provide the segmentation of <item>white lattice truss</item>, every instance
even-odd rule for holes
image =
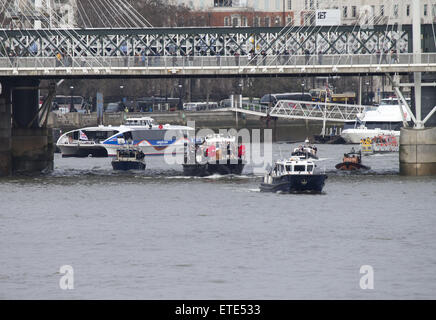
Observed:
[[[268,110],[267,108],[263,107],[262,108],[256,107],[238,106],[234,108],[234,111],[255,115],[294,119],[299,119],[325,121],[342,122],[355,120],[358,114],[363,113],[367,107],[360,105],[336,104],[332,103],[314,102],[301,101],[281,100],[274,107]]]

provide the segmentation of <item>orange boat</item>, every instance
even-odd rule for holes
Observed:
[[[339,170],[353,171],[356,170],[368,170],[371,168],[370,167],[363,165],[361,161],[361,151],[357,152],[354,151],[354,148],[350,153],[346,153],[343,158],[343,162],[336,165],[335,168]]]

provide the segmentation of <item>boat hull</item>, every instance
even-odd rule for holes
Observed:
[[[317,174],[311,175],[305,174],[303,175],[289,175],[278,177],[273,179],[272,183],[262,183],[260,187],[261,192],[281,192],[285,193],[300,192],[322,192],[325,182],[327,175],[321,174]]]
[[[140,161],[119,161],[115,160],[117,161],[112,161],[112,165],[113,169],[119,171],[138,170],[145,170],[146,166],[146,164]]]
[[[183,164],[183,171],[185,176],[197,176],[201,177],[208,176],[216,174],[223,175],[227,175],[232,174],[237,175],[241,175],[245,165],[245,163],[243,160],[239,159],[237,163],[233,163],[229,160],[225,164],[220,163],[216,163],[210,164],[212,163],[200,164]]]
[[[134,147],[143,152],[145,156],[163,156],[167,153],[173,155],[178,154],[182,154],[184,153],[183,144],[178,144],[180,145],[170,146],[164,146],[160,147],[156,146],[141,146],[135,145]],[[117,150],[123,145],[104,145],[106,150],[109,157],[115,157]],[[171,149],[167,148],[171,147]]]
[[[335,166],[336,169],[346,171],[364,170],[368,170],[371,168],[369,167],[358,163],[346,162],[342,162],[344,163],[340,163]]]
[[[101,145],[82,145],[74,144],[76,145],[70,144],[72,145],[57,145],[59,148],[62,155],[62,157],[75,157],[82,158],[91,156],[94,157],[108,157],[108,154],[105,148]]]

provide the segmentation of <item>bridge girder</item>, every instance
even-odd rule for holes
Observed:
[[[161,28],[139,29],[93,29],[45,30],[0,30],[0,55],[6,56],[12,49],[18,56],[26,56],[49,57],[63,51],[74,56],[81,56],[84,52],[88,56],[118,56],[139,54],[144,50],[149,54],[164,56],[170,55],[174,52],[181,54],[188,54],[192,51],[196,55],[232,55],[235,50],[247,54],[251,49],[266,50],[270,55],[278,52],[282,53],[285,48],[294,54],[303,54],[307,48],[312,55],[321,51],[325,54],[358,54],[395,49],[399,52],[411,52],[411,25],[403,25],[402,27],[377,25],[371,28],[362,28],[358,26],[322,27],[307,27],[291,29],[274,28]],[[426,34],[428,28],[424,26],[422,33]]]

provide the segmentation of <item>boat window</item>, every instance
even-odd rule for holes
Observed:
[[[305,166],[303,165],[295,165],[294,167],[294,171],[297,172],[302,172],[306,171],[305,168]]]
[[[129,131],[124,133],[124,138],[127,142],[127,140],[132,140],[132,132]]]
[[[286,167],[286,171],[289,172],[293,171],[292,170],[292,166],[291,165],[287,165]]]
[[[165,136],[166,130],[135,130],[131,133],[133,134],[134,140],[163,140]]]
[[[307,171],[310,172],[314,171],[313,170],[313,165],[308,165],[307,167]]]
[[[365,125],[368,129],[378,129],[376,128],[383,130],[400,130],[398,129],[402,127],[402,122],[366,122]]]

